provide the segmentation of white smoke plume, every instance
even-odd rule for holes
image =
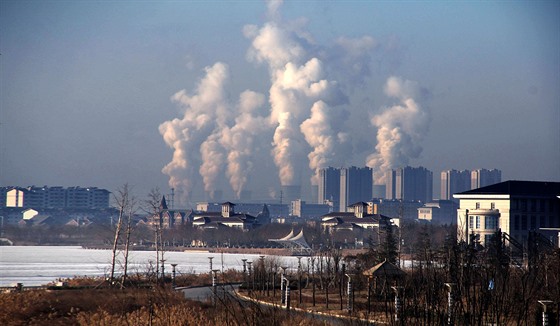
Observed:
[[[357,137],[355,132],[368,129],[365,110],[359,107],[370,105],[367,98],[358,103],[351,103],[347,94],[354,92],[371,79],[375,51],[383,47],[371,35],[355,38],[339,37],[328,47],[319,46],[307,30],[307,20],[301,19],[284,22],[280,13],[282,1],[268,1],[267,21],[262,26],[244,25],[243,33],[250,43],[247,53],[248,61],[268,67],[270,82],[267,96],[247,89],[241,93],[237,103],[230,103],[228,92],[230,76],[227,65],[220,62],[206,68],[205,74],[191,95],[183,89],[171,97],[183,110],[183,117],[161,123],[159,130],[166,144],[173,149],[173,158],[162,170],[169,178],[169,185],[187,195],[202,181],[205,191],[212,195],[226,179],[238,200],[243,190],[250,185],[252,172],[275,165],[278,172],[278,180],[281,186],[299,185],[305,177],[311,177],[312,184],[317,184],[316,174],[320,168],[352,164],[353,155],[360,155],[359,160],[363,160],[365,155],[374,145],[373,138]],[[391,76],[385,86],[385,94],[399,100],[399,104],[388,108],[371,119],[371,124],[378,129],[376,152],[368,157],[367,162],[380,175],[389,168],[404,164],[421,153],[420,141],[426,131],[429,119],[418,103],[418,84]],[[275,197],[277,185],[268,184],[266,192]]]
[[[323,131],[330,130],[330,126],[319,126],[320,123],[329,123],[333,122],[330,118],[325,116],[335,109],[327,110],[316,109],[314,122],[309,122],[301,129],[302,123],[312,115],[312,107],[326,105],[338,105],[347,102],[336,81],[327,78],[323,62],[316,55],[312,55],[313,45],[313,40],[303,29],[301,24],[282,24],[277,13],[279,3],[275,2],[269,5],[269,16],[273,17],[274,21],[267,23],[261,28],[251,25],[246,26],[244,30],[246,37],[252,39],[252,45],[248,52],[249,60],[267,64],[270,72],[271,84],[269,95],[269,100],[271,107],[270,121],[275,127],[271,151],[275,163],[279,171],[279,177],[281,185],[292,185],[300,183],[297,173],[303,169],[302,163],[310,145],[313,151],[321,154],[312,154],[313,159],[309,166],[313,171],[327,163],[328,151],[333,150],[337,142],[333,141],[326,147],[317,140],[322,136],[314,137],[311,133],[315,131]],[[322,159],[315,158],[323,155]]]
[[[265,100],[265,96],[259,93],[247,90],[240,94],[238,109],[238,114],[233,127],[229,128],[224,128],[222,132],[221,143],[229,153],[227,157],[227,169],[226,174],[237,199],[239,199],[242,191],[247,183],[249,175],[253,170],[255,151],[257,151],[261,142],[258,136],[266,132],[270,127],[267,123],[268,120],[259,112],[259,108],[263,107]]]
[[[318,175],[319,169],[331,166],[335,166],[342,165],[342,153],[336,150],[347,146],[349,134],[336,129],[340,121],[344,120],[343,116],[345,112],[339,110],[338,112],[321,100],[315,103],[311,109],[311,116],[301,124],[300,128],[308,144],[314,149],[308,154],[309,166],[313,171],[311,182],[314,186],[318,184]]]
[[[213,134],[223,125],[229,115],[225,99],[225,85],[229,77],[228,66],[219,62],[210,67],[206,67],[206,75],[198,85],[194,96],[189,95],[186,90],[181,90],[172,96],[172,101],[179,103],[184,110],[183,118],[164,122],[159,126],[159,130],[163,137],[166,144],[174,149],[173,158],[161,171],[170,177],[169,184],[172,188],[180,189],[185,196],[189,194],[195,184],[196,177],[195,173],[197,166],[204,179],[206,191],[213,191],[213,184],[219,169],[212,160],[219,160],[221,154],[220,149],[215,143],[215,136],[208,138]]]
[[[367,157],[367,166],[371,167],[374,171],[374,178],[376,183],[383,183],[387,171],[391,169],[408,165],[410,159],[419,157],[422,151],[421,142],[429,127],[429,116],[426,110],[423,109],[417,101],[420,96],[420,88],[416,82],[411,81],[392,76],[387,80],[384,91],[387,96],[400,100],[400,104],[395,105],[384,109],[380,114],[374,116],[371,120],[371,124],[377,128],[377,139],[376,152]]]

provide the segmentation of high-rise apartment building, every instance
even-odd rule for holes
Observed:
[[[365,167],[360,168],[352,166],[353,167],[344,168],[340,169],[340,212],[346,212],[348,206],[358,202],[365,202],[370,200],[372,195],[373,177],[371,168]]]
[[[408,166],[407,167],[395,169],[387,172],[386,177],[386,192],[388,199],[400,199],[405,200],[420,201],[424,203],[431,201],[433,194],[433,173],[422,166],[416,168]]]
[[[338,208],[340,200],[340,169],[330,167],[319,169],[318,199],[318,204],[324,204],[328,202],[333,203],[333,207]]]
[[[6,207],[14,207],[33,208],[37,209],[42,208],[61,208],[84,209],[102,209],[109,208],[110,202],[110,191],[94,187],[83,188],[81,187],[71,187],[67,188],[59,187],[38,187],[32,186],[27,188],[19,187],[12,187],[2,191],[6,191],[6,202],[4,203]]]
[[[440,200],[454,200],[453,194],[465,191],[470,190],[471,182],[471,171],[465,170],[459,171],[453,169],[451,170],[441,171],[441,191]]]
[[[492,169],[490,170],[484,169],[471,170],[471,189],[475,189],[502,182],[501,181],[501,171],[497,169]]]

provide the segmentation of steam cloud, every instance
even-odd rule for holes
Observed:
[[[308,176],[313,184],[317,184],[317,171],[323,167],[347,165],[364,150],[359,144],[367,143],[370,150],[376,143],[372,136],[366,139],[356,136],[356,125],[348,126],[350,117],[362,124],[369,108],[356,109],[364,104],[351,103],[349,93],[364,83],[372,74],[371,64],[374,53],[381,46],[370,36],[355,38],[338,37],[329,48],[317,45],[306,28],[306,21],[302,19],[288,22],[283,21],[280,12],[282,1],[269,1],[268,6],[269,21],[260,26],[247,24],[243,29],[243,34],[250,42],[246,60],[268,68],[270,83],[267,96],[251,90],[243,91],[235,101],[227,97],[230,79],[228,65],[219,62],[205,69],[205,74],[191,95],[184,89],[171,96],[172,101],[178,103],[184,111],[183,117],[161,123],[159,130],[166,144],[173,149],[173,159],[161,171],[169,177],[169,185],[181,191],[185,202],[190,200],[189,195],[201,179],[205,191],[212,197],[226,177],[235,196],[239,199],[243,190],[251,183],[251,176],[255,169],[268,164],[276,166],[279,185],[298,185]],[[420,89],[416,83],[392,77],[387,80],[384,91],[387,95],[400,101],[398,105],[384,109],[371,119],[371,124],[378,129],[376,152],[367,157],[367,165],[376,168],[376,177],[386,170],[418,156],[421,151],[420,142],[427,129],[428,117],[415,100]],[[361,129],[368,130],[365,122]]]
[[[374,116],[371,120],[371,124],[378,128],[377,135],[377,139],[376,152],[368,157],[367,161],[367,165],[373,169],[375,182],[380,183],[384,183],[385,173],[391,168],[406,166],[411,158],[417,158],[420,154],[422,150],[420,143],[424,136],[427,132],[429,124],[429,117],[426,111],[422,110],[416,99],[420,96],[420,88],[416,82],[411,81],[392,76],[387,80],[384,91],[387,96],[400,100],[400,104],[387,108],[382,112]]]

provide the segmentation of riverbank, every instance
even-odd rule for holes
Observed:
[[[218,253],[237,254],[257,255],[278,256],[295,256],[290,248],[258,248],[236,247],[189,247],[175,246],[173,247],[165,247],[163,250],[167,252],[189,252],[193,253],[198,252],[212,253],[214,254]],[[343,249],[342,252],[343,256],[353,256],[358,254],[365,253],[368,249]],[[89,246],[85,245],[81,248],[92,250],[112,250],[112,246],[106,245],[101,245]],[[151,246],[134,246],[129,249],[135,251],[155,251],[155,248]],[[123,250],[124,247],[119,246],[118,250]]]

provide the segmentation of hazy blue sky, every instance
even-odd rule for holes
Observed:
[[[184,198],[201,199],[202,190],[224,192],[224,199],[235,201],[235,193],[253,189],[253,198],[277,197],[280,184],[301,184],[306,193],[316,168],[324,166],[370,165],[378,171],[404,164],[432,169],[436,180],[443,169],[499,168],[504,179],[560,181],[560,4],[556,1],[443,2],[435,1],[287,1],[283,3],[252,1],[2,1],[0,8],[0,185],[96,186],[113,190],[127,182],[142,196],[155,186],[168,193],[170,181]],[[436,181],[433,196],[440,195]]]

